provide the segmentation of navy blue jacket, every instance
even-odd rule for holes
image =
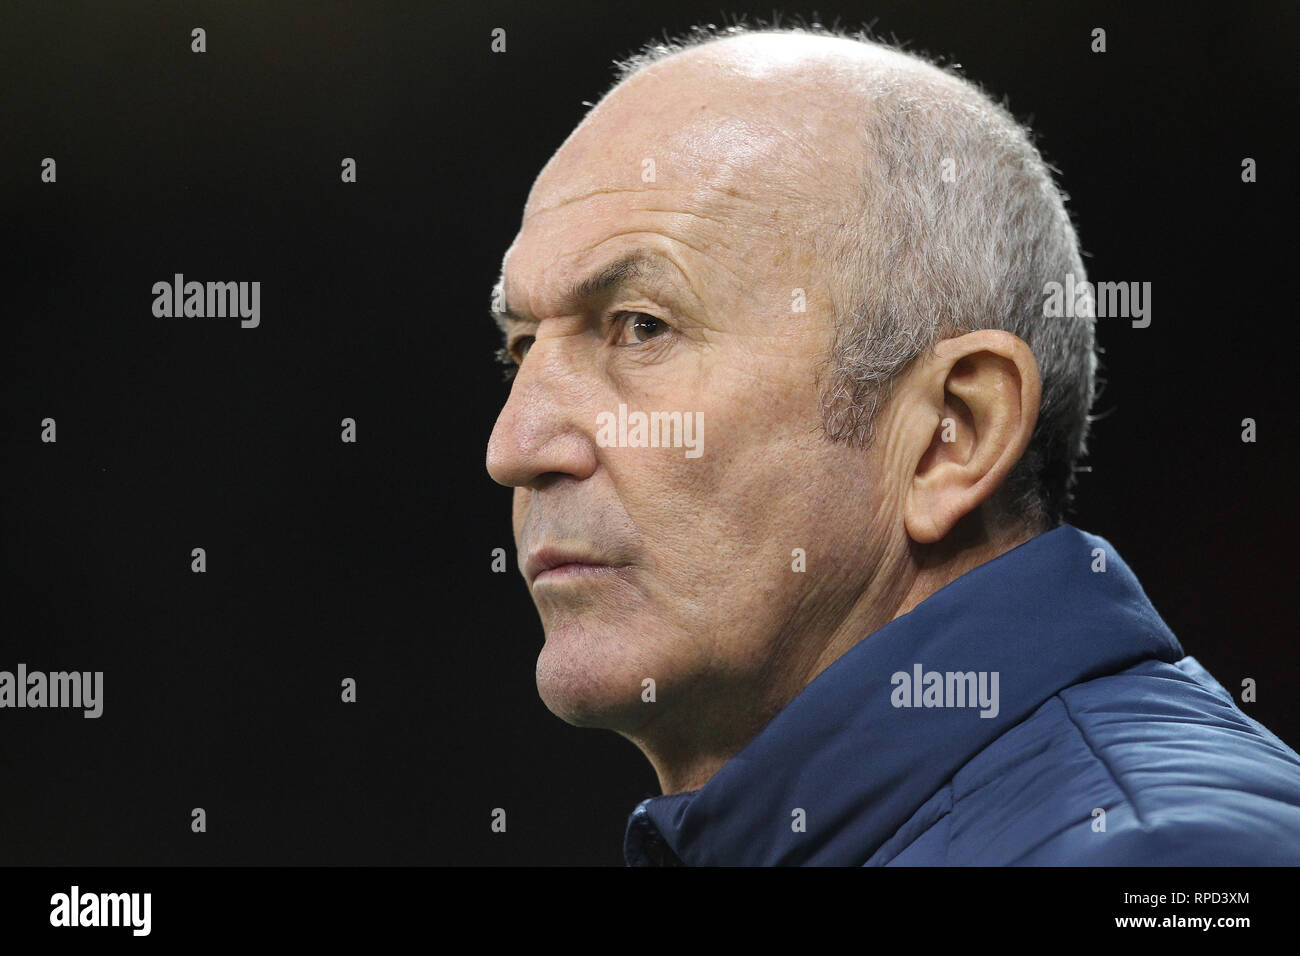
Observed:
[[[975,568],[860,642],[818,676],[700,790],[643,800],[629,820],[623,852],[630,865],[1300,865],[1300,756],[1236,705],[1232,696],[1183,650],[1125,563],[1107,541],[1065,524]]]

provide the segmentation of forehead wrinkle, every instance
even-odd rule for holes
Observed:
[[[697,285],[689,270],[668,251],[647,245],[644,249],[667,261],[680,275],[685,284],[685,288],[690,294],[698,305],[703,306],[703,301],[699,293]],[[629,236],[648,234],[646,229],[631,229],[609,234],[579,250],[579,254],[593,250],[611,239]],[[652,235],[660,235],[672,242],[689,248],[703,256],[704,252],[678,236],[668,236],[658,233],[648,233]]]
[[[613,294],[636,282],[652,292],[656,286],[684,284],[684,288],[698,304],[703,305],[689,273],[669,252],[647,245],[640,245],[611,256],[603,263],[580,278],[571,281],[560,295],[558,309],[550,310],[559,314],[585,304],[598,297]],[[503,310],[491,313],[504,333],[509,323],[538,324],[540,319],[523,315],[506,304]],[[613,234],[577,251],[575,256],[591,251],[611,239],[626,235],[642,234],[644,229]],[[623,274],[603,275],[621,265]],[[673,271],[679,274],[682,282],[674,284]]]
[[[675,215],[685,215],[712,222],[725,227],[729,227],[735,224],[726,220],[682,209],[660,209],[648,207],[637,207],[637,211]]]
[[[528,210],[526,205],[525,221],[535,216],[555,211],[571,204],[602,195],[611,195],[623,193],[640,193],[652,191],[651,189],[606,187],[594,189],[579,195],[565,198],[552,205],[537,209]],[[668,187],[659,187],[660,190]]]
[[[821,185],[802,162],[782,175],[779,170],[790,165],[789,160],[773,164],[778,174],[763,177],[760,191],[748,196],[738,187],[745,183],[725,175],[720,182],[699,182],[690,190],[663,184],[626,188],[609,186],[593,189],[566,198],[554,205],[530,211],[527,221],[585,200],[632,195],[631,212],[670,216],[681,215],[695,222],[713,224],[715,235],[694,237],[693,230],[674,230],[674,234],[660,233],[674,243],[684,246],[730,275],[734,281],[744,286],[753,281],[738,271],[737,265],[715,255],[720,248],[735,256],[741,256],[737,246],[726,239],[730,231],[748,224],[759,230],[771,230],[776,224],[760,213],[779,209],[783,200],[792,200],[799,206],[775,228],[789,241],[795,241],[814,222],[825,222],[826,207],[809,201],[811,197],[806,185],[810,180]],[[683,278],[686,290],[700,307],[705,308],[698,284],[688,269],[671,255],[666,256]],[[574,252],[575,256],[589,251],[614,238],[653,230],[637,228],[604,235]],[[681,202],[695,204],[696,209],[661,207],[666,197],[671,202],[683,192]],[[768,124],[765,129],[780,133],[797,144],[797,137]]]
[[[672,242],[685,247],[696,253],[703,259],[724,269],[743,284],[746,280],[722,259],[710,256],[709,248],[696,245],[679,236],[666,237]],[[689,290],[699,305],[704,306],[703,299],[699,293],[697,285],[687,270],[677,260],[666,253],[660,252],[675,266],[685,279]],[[628,235],[636,235],[644,233],[644,229],[634,229],[612,234],[586,247],[582,251],[588,251],[613,238]],[[734,252],[734,247],[721,241],[714,241],[709,246],[720,246]]]

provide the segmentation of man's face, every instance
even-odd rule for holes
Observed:
[[[858,597],[879,555],[872,528],[887,512],[867,455],[823,438],[819,382],[831,330],[826,270],[811,252],[809,224],[826,227],[828,176],[820,173],[816,129],[746,109],[742,95],[706,83],[637,77],[604,102],[554,156],[533,187],[519,233],[504,261],[504,304],[524,320],[507,322],[507,344],[524,356],[488,446],[488,468],[495,481],[514,487],[513,524],[519,559],[546,633],[537,664],[538,689],[548,708],[571,723],[609,727],[629,734],[718,733],[741,712],[769,714],[811,677],[822,646],[816,641]],[[619,447],[617,432],[620,405],[632,413],[675,412],[703,427],[695,447]],[[581,301],[567,295],[577,284],[631,254],[645,259],[620,282]],[[645,701],[646,679],[654,680],[654,702]]]

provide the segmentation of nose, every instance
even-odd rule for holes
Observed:
[[[596,469],[594,434],[596,412],[586,416],[585,397],[593,392],[590,384],[565,356],[563,340],[543,340],[539,334],[516,373],[506,402],[496,421],[487,446],[487,470],[494,481],[505,486],[535,488],[558,474],[584,480]]]

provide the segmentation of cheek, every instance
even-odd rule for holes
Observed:
[[[687,458],[683,448],[601,448],[600,457],[622,507],[642,536],[655,571],[650,584],[658,600],[661,588],[672,594],[697,596],[710,580],[714,587],[730,571],[770,564],[777,548],[784,554],[801,543],[793,540],[809,508],[809,478],[820,467],[821,429],[814,371],[774,347],[764,351],[742,348],[738,342],[725,363],[705,364],[675,378],[675,386],[624,398],[632,408],[699,412],[703,423],[698,457]]]
[[[531,492],[524,488],[515,488],[512,500],[512,524],[516,545],[518,545],[529,502]]]
[[[680,453],[624,463],[629,467],[620,484],[619,497],[643,535],[655,567],[654,586],[676,596],[691,595],[708,605],[726,580],[750,588],[765,576],[763,567],[787,567],[790,548],[808,545],[802,538],[809,530],[809,512],[823,496],[808,480],[817,467],[817,448],[797,440],[798,430],[785,436],[771,422],[725,422],[716,414],[713,436],[706,431],[705,451],[701,458],[688,460]]]

